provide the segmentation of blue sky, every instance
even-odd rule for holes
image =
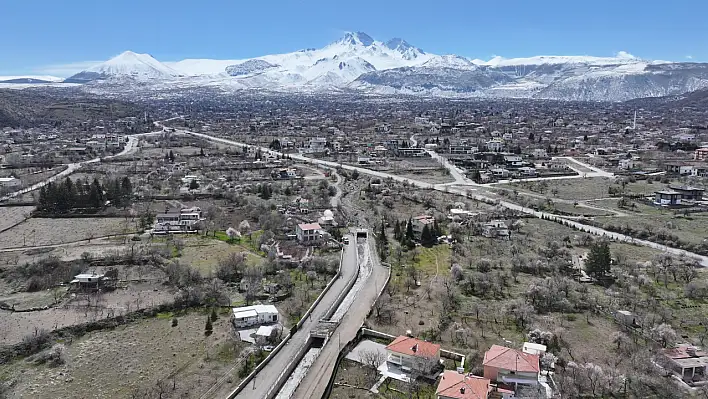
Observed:
[[[67,76],[98,60],[105,60],[126,50],[149,53],[162,62],[190,58],[236,59],[322,46],[337,39],[346,31],[364,31],[379,41],[399,36],[429,52],[440,54],[454,53],[474,58],[489,59],[496,54],[509,58],[537,55],[585,55],[610,56],[622,50],[646,59],[708,61],[708,29],[704,28],[708,5],[706,0],[643,1],[631,0],[512,0],[498,1],[450,0],[435,1],[401,0],[313,1],[259,0],[188,1],[184,0],[126,0],[114,1],[92,0],[0,0],[0,74],[40,73]]]

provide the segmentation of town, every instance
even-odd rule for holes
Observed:
[[[198,91],[188,104],[176,99],[141,98],[132,102],[88,98],[93,108],[55,113],[79,97],[19,99],[32,93],[11,92],[6,95],[35,104],[33,120],[7,119],[0,128],[0,384],[0,397],[265,398],[564,398],[587,397],[665,398],[700,397],[707,394],[708,280],[708,199],[703,198],[708,176],[708,128],[703,97],[645,99],[613,104],[512,100],[381,99],[356,96],[255,95],[215,97]]]

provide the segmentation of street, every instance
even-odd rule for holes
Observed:
[[[218,392],[212,397],[219,398],[227,397],[255,399],[263,399],[268,391],[275,383],[281,373],[294,358],[299,351],[308,341],[310,333],[345,288],[350,279],[354,278],[358,269],[357,265],[356,240],[352,239],[345,249],[342,267],[342,276],[335,282],[309,317],[282,349],[256,376],[252,383],[235,396],[230,396],[228,392]]]
[[[564,217],[549,213],[537,211],[506,201],[500,201],[480,195],[476,195],[469,197],[479,201],[493,202],[509,209],[540,218],[545,218],[566,224],[592,234],[657,249],[678,256],[687,256],[698,260],[702,266],[708,267],[708,257],[683,250],[644,240],[637,239],[621,234],[612,232],[596,227],[588,226]],[[421,188],[447,192],[468,197],[468,190],[451,185],[437,185],[360,167],[306,157],[299,154],[289,154],[290,158],[313,164],[318,164],[334,168],[342,167],[342,169],[356,171],[363,174],[401,182],[407,182],[412,185]],[[219,143],[243,147],[249,145],[211,136],[205,134],[186,131],[180,131],[186,134],[189,134]],[[454,169],[453,176],[459,171],[448,162],[444,162],[445,167]],[[261,147],[262,151],[280,154],[267,148]],[[580,165],[592,169],[594,168],[577,161]],[[468,186],[475,186],[474,184],[463,183]],[[611,175],[607,171],[602,173]]]
[[[357,294],[355,306],[351,306],[348,310],[335,331],[327,343],[322,349],[316,361],[310,368],[306,376],[299,385],[293,397],[298,399],[321,398],[333,373],[337,358],[342,347],[354,338],[366,319],[368,313],[375,303],[390,271],[380,263],[374,244],[374,240],[372,236],[369,240],[369,245],[372,255],[373,271],[362,288]]]

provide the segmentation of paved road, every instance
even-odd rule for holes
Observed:
[[[311,329],[317,326],[319,321],[333,304],[349,282],[356,274],[358,269],[357,265],[356,240],[350,238],[350,244],[346,245],[342,267],[342,277],[337,280],[326,294],[307,320],[281,350],[255,377],[255,384],[251,384],[238,394],[235,398],[261,399],[265,397],[267,392],[275,383],[281,373],[290,362],[292,362],[298,352],[308,341]],[[228,392],[217,392],[213,397],[222,398],[227,396]]]
[[[96,158],[76,163],[67,164],[67,169],[44,180],[24,189],[8,194],[0,198],[0,202],[5,201],[23,194],[39,189],[48,184],[71,174],[75,172],[83,166],[83,165],[100,162],[101,158]],[[156,133],[152,132],[150,133],[144,133],[128,136],[128,141],[122,151],[114,155],[104,157],[103,159],[111,159],[131,153],[135,151],[139,136],[154,134]]]
[[[338,326],[334,334],[322,349],[317,359],[310,368],[292,397],[298,399],[320,398],[324,393],[334,370],[337,357],[343,345],[355,338],[359,329],[363,324],[369,311],[374,304],[383,285],[386,280],[389,270],[380,264],[372,236],[369,240],[370,258],[373,264],[373,271],[357,294],[355,303],[348,310]]]
[[[564,159],[590,170],[592,170],[597,176],[604,177],[614,177],[614,174],[606,171],[578,160],[572,157],[555,157],[552,159]]]
[[[290,154],[290,158],[314,164],[318,164],[334,168],[340,167],[346,170],[355,170],[362,174],[408,183],[417,187],[442,191],[469,197],[481,201],[493,201],[504,207],[526,214],[540,218],[542,217],[560,222],[566,222],[591,234],[608,237],[619,241],[623,241],[645,246],[663,251],[679,256],[687,256],[698,260],[703,266],[708,267],[708,257],[644,240],[635,239],[625,235],[608,231],[600,228],[588,226],[554,214],[536,211],[507,201],[501,201],[480,195],[469,195],[469,187],[463,188],[441,184],[436,185],[382,172],[370,170],[365,168],[305,157],[299,154]],[[250,145],[204,134],[185,131],[181,132],[224,144],[240,147],[246,147]],[[262,151],[270,152],[275,155],[280,154],[267,148],[261,147]],[[479,186],[471,183],[465,183],[466,186]],[[452,166],[449,162],[443,165],[448,165]],[[454,177],[455,172],[451,171]]]

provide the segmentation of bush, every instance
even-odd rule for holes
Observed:
[[[60,344],[56,344],[49,349],[39,353],[27,359],[31,362],[37,365],[46,364],[51,367],[55,367],[64,364],[66,361],[65,351],[66,352],[64,345]]]

